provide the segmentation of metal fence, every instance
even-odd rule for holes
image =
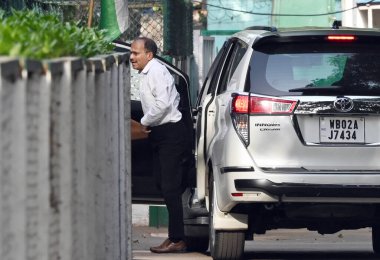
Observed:
[[[129,27],[127,31],[122,35],[122,38],[127,41],[130,41],[139,36],[144,36],[152,38],[156,43],[158,47],[162,53],[164,45],[163,35],[164,27],[163,4],[162,5],[163,0],[128,0],[129,22]]]

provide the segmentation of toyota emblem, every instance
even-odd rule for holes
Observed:
[[[347,112],[353,109],[354,104],[352,100],[352,99],[345,97],[339,97],[341,98],[337,98],[334,102],[334,108],[338,111],[343,112]]]

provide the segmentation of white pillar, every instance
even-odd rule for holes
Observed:
[[[373,10],[371,6],[369,6],[368,11],[368,28],[373,28]]]
[[[341,7],[343,11],[345,10],[349,10],[342,13],[342,26],[347,27],[355,27],[356,25],[356,18],[355,20],[357,10],[352,8],[356,6],[356,1],[354,0],[342,0],[341,3]]]

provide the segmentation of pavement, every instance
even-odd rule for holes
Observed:
[[[316,260],[337,259],[375,259],[372,253],[371,229],[367,228],[366,229],[341,231],[335,234],[323,235],[303,229],[288,230],[284,229],[269,231],[264,235],[255,235],[255,241],[247,241],[245,248],[245,256],[249,259],[281,259],[286,260],[293,259],[318,259]],[[155,254],[150,252],[148,248],[161,244],[167,237],[167,228],[159,228],[144,226],[132,226],[132,242],[133,260],[146,260],[150,259],[159,260],[184,259],[193,260],[212,260],[208,252],[204,253],[191,252],[179,254]],[[325,257],[326,252],[333,256]],[[353,258],[345,257],[352,255]],[[301,252],[305,254],[300,256]]]
[[[150,246],[155,246],[161,244],[167,237],[167,228],[165,227],[155,228],[157,227],[141,226],[133,226],[132,229],[132,249],[135,250],[149,250]]]

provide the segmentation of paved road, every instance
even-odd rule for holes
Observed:
[[[371,234],[371,229],[364,229],[353,231],[344,231],[329,235],[322,235],[302,229],[303,230],[280,230],[267,232],[266,235],[255,236],[255,241],[247,241],[245,247],[245,252],[244,259],[267,260],[304,260],[308,259],[315,260],[359,260],[380,259],[372,253]],[[133,227],[133,260],[157,259],[183,259],[210,260],[211,258],[208,253],[204,254],[197,253],[175,254],[153,254],[149,252],[149,247],[160,244],[165,238],[167,230],[163,228],[159,229],[147,227]]]

